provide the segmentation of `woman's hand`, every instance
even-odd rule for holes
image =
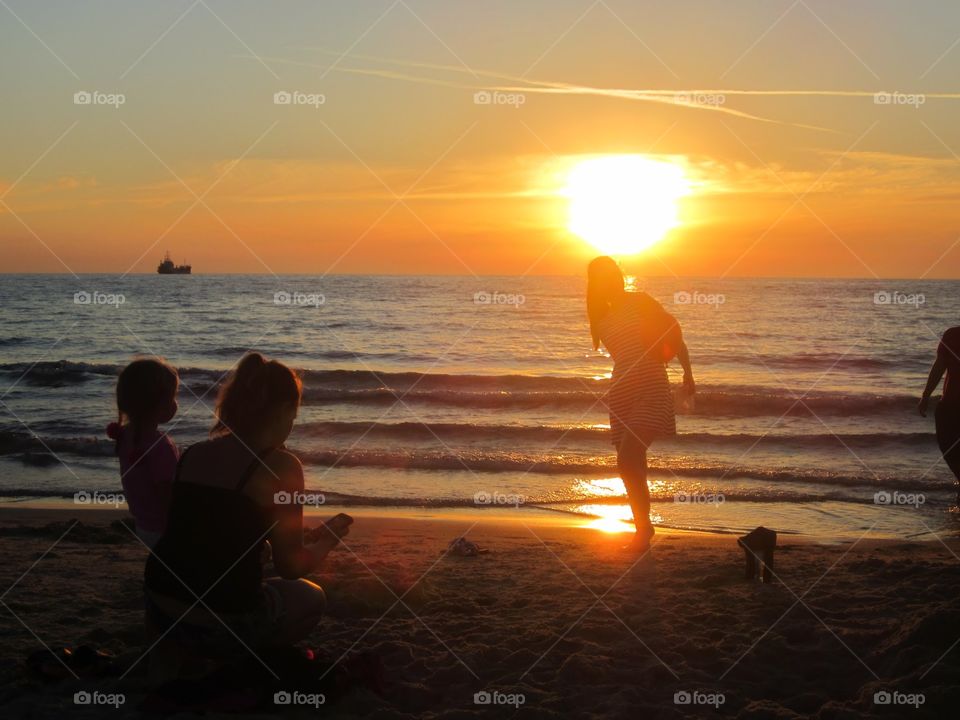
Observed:
[[[696,391],[695,382],[691,371],[685,371],[683,378],[683,386],[688,395],[694,395]]]
[[[307,530],[304,538],[306,542],[313,543],[325,538],[331,540],[338,541],[349,533],[349,529],[353,522],[353,518],[345,513],[340,513],[314,528]]]
[[[322,562],[330,551],[334,549],[349,532],[350,526],[353,522],[353,518],[346,514],[340,513],[308,533],[307,539],[310,544],[308,549],[312,552],[316,565]]]
[[[926,385],[922,393],[920,401],[917,408],[920,415],[926,417],[927,410],[930,397],[939,385],[940,381],[946,370],[946,360],[938,353],[929,373]]]

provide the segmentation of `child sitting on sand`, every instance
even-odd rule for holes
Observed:
[[[120,373],[116,388],[118,421],[107,426],[107,435],[116,442],[116,453],[119,459],[122,486],[129,509],[135,520],[136,533],[151,550],[165,529],[179,454],[176,446],[169,437],[158,429],[159,425],[170,421],[177,412],[177,394],[179,379],[176,370],[158,357],[133,360]]]

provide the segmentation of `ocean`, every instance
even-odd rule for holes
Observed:
[[[603,399],[612,366],[608,355],[591,350],[582,277],[314,276],[4,275],[0,285],[0,501],[10,503],[120,490],[117,463],[104,428],[114,418],[113,387],[119,369],[136,353],[161,354],[180,370],[180,414],[165,428],[182,448],[204,437],[211,424],[217,384],[247,350],[257,349],[302,371],[305,401],[287,446],[304,462],[308,490],[323,495],[327,505],[351,507],[476,508],[489,512],[573,514],[610,530],[629,516],[615,464]],[[693,411],[678,417],[678,437],[656,443],[650,453],[654,521],[672,527],[737,533],[761,525],[823,538],[914,537],[953,534],[959,529],[954,478],[939,457],[931,418],[917,416],[915,407],[942,331],[960,320],[960,281],[936,281],[636,278],[634,284],[660,300],[682,323],[699,387]],[[668,374],[677,385],[682,376],[675,360]]]

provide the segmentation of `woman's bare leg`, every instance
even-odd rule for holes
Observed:
[[[294,643],[304,638],[318,625],[326,606],[326,597],[321,587],[305,579],[291,580],[276,578],[269,578],[265,582],[279,592],[283,608],[283,620],[280,635],[274,639],[281,643]]]
[[[650,443],[627,430],[620,444],[618,452],[618,468],[627,493],[637,531],[637,538],[650,538],[653,534],[653,528],[649,518],[650,506],[650,499],[647,481],[647,448]]]

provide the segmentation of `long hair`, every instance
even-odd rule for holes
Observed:
[[[179,378],[176,370],[161,358],[139,358],[129,363],[119,374],[116,387],[116,401],[118,413],[118,427],[129,423],[134,431],[133,443],[137,443],[140,427],[163,403],[170,402],[175,398],[179,383]]]
[[[608,313],[613,302],[623,294],[625,286],[623,274],[615,261],[610,256],[601,256],[592,260],[588,266],[587,301],[587,309],[594,349],[600,349],[599,323]]]
[[[259,353],[253,352],[244,356],[219,393],[215,411],[217,420],[210,432],[211,437],[232,433],[243,439],[255,436],[275,417],[275,412],[285,404],[300,405],[302,384],[296,373],[281,362],[267,359]]]

